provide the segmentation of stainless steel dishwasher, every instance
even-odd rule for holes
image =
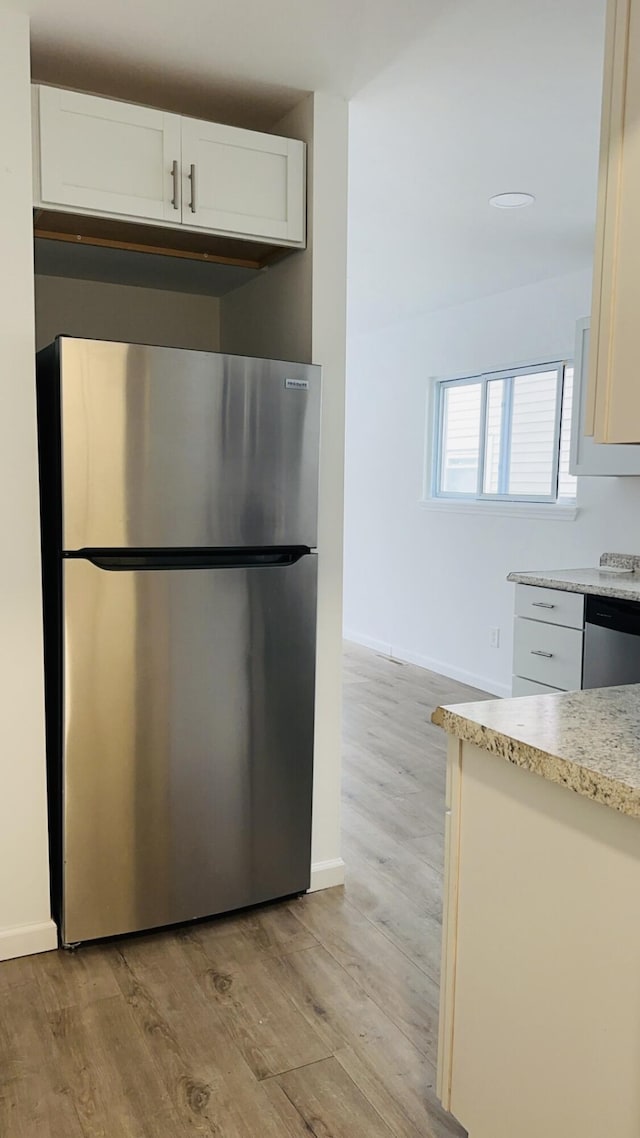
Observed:
[[[640,603],[632,601],[588,595],[586,599],[583,675],[583,688],[591,688],[640,683]]]

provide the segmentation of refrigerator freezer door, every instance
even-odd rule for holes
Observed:
[[[64,651],[62,940],[71,943],[202,917],[304,890],[309,885],[315,652],[316,555],[305,555],[294,564],[277,567],[112,571],[82,559],[64,559]]]
[[[175,349],[65,338],[60,339],[63,508],[63,549],[70,551],[100,547],[132,548],[317,545],[317,497],[320,408],[320,371],[318,367]]]

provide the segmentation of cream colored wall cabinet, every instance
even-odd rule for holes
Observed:
[[[640,443],[640,387],[638,372],[636,331],[640,298],[640,145],[640,0],[608,0],[598,201],[592,308],[589,383],[586,416],[586,430],[599,443]]]
[[[300,141],[187,118],[146,107],[40,85],[35,90],[34,205],[43,208],[185,228],[300,247],[305,242],[305,145]]]
[[[451,794],[445,852],[445,895],[438,1075],[438,1096],[473,1138],[636,1138],[640,1132],[640,1083],[637,1066],[640,1044],[640,908],[632,901],[640,892],[640,822],[455,738],[448,745],[448,782]]]
[[[588,371],[590,352],[590,319],[583,318],[577,321],[574,363],[574,382],[571,429],[570,472],[578,476],[607,476],[640,475],[640,445],[602,445],[586,434]]]

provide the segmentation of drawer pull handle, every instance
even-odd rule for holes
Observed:
[[[532,607],[537,607],[552,610],[557,606],[555,604],[546,602],[532,602]]]
[[[541,650],[531,650],[531,654],[542,657],[549,658],[553,658],[553,653]]]

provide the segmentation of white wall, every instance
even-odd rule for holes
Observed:
[[[4,549],[0,567],[0,860],[0,959],[55,947],[58,938],[50,916],[48,865],[43,690],[42,616],[41,605],[34,370],[33,262],[31,198],[29,31],[27,18],[0,8],[0,96],[3,157],[0,167],[0,244],[3,268],[0,278],[0,330],[2,405],[0,420],[0,512]]]
[[[355,96],[350,108],[350,264],[349,325],[359,329],[448,306],[582,269],[591,251],[595,213],[606,0],[448,0],[428,30]],[[512,187],[535,194],[535,208],[511,213],[488,208],[488,198]]]
[[[591,272],[585,271],[548,280],[350,338],[348,356],[345,533],[345,635],[502,695],[510,692],[514,587],[504,580],[510,570],[594,565],[603,550],[640,552],[640,478],[580,479],[578,493],[579,514],[575,521],[553,521],[428,511],[420,505],[425,445],[425,402],[429,378],[509,366],[518,362],[563,358],[573,354],[574,321],[590,311]],[[501,628],[500,650],[489,647],[489,627]]]
[[[38,349],[47,345],[59,334],[137,342],[213,351],[219,348],[219,299],[213,297],[94,281],[37,275],[35,279],[36,345]]]
[[[224,350],[321,363],[323,372],[318,541],[319,548],[317,681],[312,853],[312,888],[331,886],[344,880],[340,851],[341,662],[342,616],[344,425],[346,283],[347,155],[348,122],[346,102],[336,97],[316,92],[278,124],[279,131],[308,141],[308,249],[283,261],[243,288],[221,298],[221,343]]]
[[[220,302],[220,325],[221,347],[224,352],[255,355],[267,358],[283,358],[301,362],[312,362],[313,246],[313,221],[309,211],[306,249],[293,253],[262,272],[246,285],[223,296]],[[315,101],[311,94],[274,126],[274,133],[299,139],[307,144],[307,181],[310,188],[313,180]]]
[[[344,469],[345,400],[348,121],[346,102],[336,97],[315,93],[314,104],[313,184],[310,205],[313,230],[313,254],[312,361],[323,366],[323,379],[319,503],[318,649],[314,799],[314,825],[312,851],[312,887],[337,884],[344,880],[340,849],[342,654]]]

